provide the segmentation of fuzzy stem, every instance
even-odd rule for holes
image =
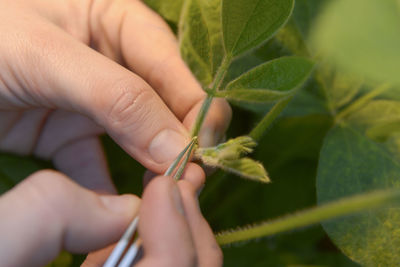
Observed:
[[[280,115],[283,110],[291,100],[293,97],[291,96],[282,100],[281,100],[274,105],[271,109],[256,126],[249,134],[250,137],[256,141],[260,141],[263,136],[268,128],[275,119]]]
[[[194,126],[192,130],[191,136],[194,137],[198,135],[205,118],[206,115],[212,102],[213,97],[212,95],[208,95],[206,99],[204,101],[196,118],[196,120]]]
[[[223,59],[219,68],[215,76],[215,78],[212,84],[211,91],[212,92],[214,93],[220,90],[221,85],[224,79],[230,65],[232,61],[232,57],[227,55],[223,58]]]
[[[283,232],[314,224],[319,222],[328,220],[333,218],[347,215],[362,211],[380,207],[400,200],[400,190],[381,190],[376,192],[362,194],[344,198],[307,210],[300,212],[267,222],[237,230],[227,231],[217,234],[216,238],[219,244],[222,245],[263,237],[274,235]]]
[[[225,56],[215,76],[215,78],[212,84],[212,86],[208,93],[208,94],[202,105],[200,110],[196,118],[196,120],[194,126],[192,130],[191,136],[194,137],[198,135],[205,118],[212,102],[213,97],[215,92],[219,91],[223,80],[231,63],[232,58],[229,56]]]

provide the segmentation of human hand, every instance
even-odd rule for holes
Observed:
[[[190,139],[187,130],[191,127],[205,94],[181,59],[176,39],[162,19],[138,0],[67,0],[55,1],[33,0],[5,0],[0,2],[0,14],[2,21],[0,28],[0,143],[0,150],[20,154],[33,154],[41,158],[52,159],[56,167],[82,185],[90,189],[103,192],[115,192],[109,177],[102,150],[96,136],[104,130],[132,156],[153,172],[162,173]],[[209,145],[217,141],[226,129],[230,119],[230,108],[224,100],[215,100],[200,134],[200,144]]]
[[[76,253],[86,253],[116,242],[134,216],[138,213],[140,200],[132,195],[116,196],[99,195],[77,185],[61,174],[53,171],[40,171],[25,180],[0,198],[0,213],[3,217],[0,221],[0,252],[1,266],[11,267],[16,266],[43,266],[57,256],[62,249]],[[195,194],[204,181],[204,174],[198,177],[187,175],[187,180],[182,180],[177,183],[170,177],[155,177],[146,187],[140,207],[139,233],[143,241],[144,258],[138,263],[137,267],[170,266],[196,266],[213,267],[222,265],[222,254],[206,221],[201,215]],[[87,267],[102,266],[111,251],[112,246],[89,255],[83,265]]]
[[[38,157],[52,160],[56,167],[83,186],[97,192],[115,193],[114,188],[108,174],[103,153],[97,137],[104,130],[132,156],[154,172],[162,173],[188,141],[187,129],[191,127],[205,95],[179,56],[177,42],[168,27],[158,16],[136,0],[108,0],[104,1],[88,0],[63,0],[55,2],[40,0],[5,0],[0,2],[0,15],[2,19],[0,28],[0,150],[24,155],[33,154]],[[137,199],[129,197],[113,197],[121,210],[114,213],[104,208],[98,195],[77,186],[59,173],[45,171],[35,174],[1,198],[2,229],[9,229],[0,245],[13,250],[1,250],[7,255],[26,255],[34,262],[36,256],[46,260],[59,250],[60,235],[72,236],[63,240],[64,247],[75,252],[83,251],[81,246],[74,247],[74,237],[84,238],[85,251],[99,248],[116,240],[126,226],[138,204]],[[214,143],[225,130],[230,120],[230,109],[224,100],[217,100],[212,105],[200,135],[200,142],[207,146]],[[32,249],[42,247],[42,242],[52,249],[46,255],[38,254]],[[85,221],[96,233],[82,233]],[[37,233],[48,234],[42,240]],[[99,228],[92,226],[100,222]]]

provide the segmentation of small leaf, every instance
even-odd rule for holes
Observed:
[[[254,68],[228,84],[226,90],[218,92],[215,96],[228,98],[228,100],[241,101],[252,103],[270,103],[293,95],[297,88],[301,86],[309,76],[313,68],[313,63],[305,58],[297,57],[283,57],[268,62]]]
[[[244,178],[266,183],[270,182],[268,175],[263,165],[256,161],[249,158],[241,158],[236,160],[220,160],[215,166],[219,167],[224,170],[235,174]]]
[[[236,174],[242,177],[263,182],[268,182],[270,181],[266,172],[262,164],[249,158],[240,158],[244,155],[252,152],[256,144],[253,139],[247,136],[241,136],[230,140],[215,147],[204,148],[200,148],[195,151],[195,157],[199,158],[207,165],[221,168],[226,171]]]
[[[215,147],[203,148],[198,148],[195,153],[195,157],[201,158],[207,162],[215,162],[221,160],[233,160],[238,159],[242,156],[248,154],[252,152],[254,147],[258,144],[250,137],[246,136],[241,136],[236,138],[228,140],[227,142],[219,144]]]
[[[253,48],[272,37],[274,33],[285,24],[291,14],[294,4],[294,0],[222,0],[222,23],[224,42],[226,53],[231,56],[236,56]]]
[[[184,3],[182,18],[179,25],[179,35],[181,55],[191,69],[194,74],[203,86],[207,86],[211,83],[224,55],[220,20],[221,0],[188,0]]]

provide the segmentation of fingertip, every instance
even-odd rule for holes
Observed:
[[[205,219],[202,215],[198,200],[197,200],[195,188],[193,186],[190,182],[182,180],[177,183],[179,187],[185,208],[185,213],[192,232],[193,237],[198,257],[199,266],[208,266],[213,267],[222,266],[223,259],[223,255],[221,250],[216,241],[213,233],[209,225]]]
[[[124,195],[119,195],[121,196],[113,195],[103,195],[99,197],[100,200],[104,206],[107,210],[117,214],[119,215],[123,215],[129,218],[132,218],[137,212],[139,208],[141,200],[137,196],[126,194]]]
[[[183,180],[190,182],[193,186],[195,190],[196,191],[197,191],[202,188],[205,182],[206,176],[204,171],[198,164],[194,163],[188,163],[188,164],[183,175]]]
[[[149,259],[162,258],[171,263],[175,263],[175,266],[187,266],[182,264],[182,260],[186,262],[187,257],[182,257],[182,254],[186,255],[190,255],[194,253],[193,243],[188,225],[183,214],[183,204],[181,199],[180,192],[174,180],[171,177],[159,176],[153,179],[148,185],[143,195],[140,212],[139,233],[142,239],[145,253],[145,259]]]

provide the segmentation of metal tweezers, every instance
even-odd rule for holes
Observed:
[[[128,267],[132,266],[135,260],[141,249],[142,241],[137,232],[137,228],[139,220],[139,216],[136,216],[132,221],[123,235],[102,267]],[[176,160],[172,163],[164,174],[164,176],[169,176],[173,175],[175,180],[179,180],[182,175],[186,165],[189,160],[192,153],[193,149],[197,143],[197,137],[194,137],[181,153],[177,156]]]

